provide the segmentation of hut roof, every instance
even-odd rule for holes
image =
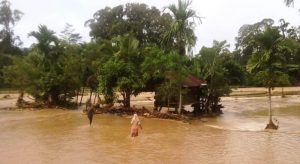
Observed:
[[[197,78],[197,77],[190,75],[188,75],[183,82],[183,87],[198,87],[204,84],[205,82],[202,80]]]

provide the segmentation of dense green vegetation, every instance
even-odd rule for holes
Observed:
[[[26,49],[20,48],[20,40],[14,35],[13,28],[23,15],[21,11],[12,9],[10,1],[4,0],[0,3],[0,23],[2,28],[0,32],[0,88],[13,87],[30,94],[38,100],[51,104],[59,105],[68,102],[71,98],[80,93],[83,87],[89,87],[91,91],[104,95],[106,104],[116,100],[117,92],[121,94],[125,108],[130,106],[130,96],[139,94],[140,92],[155,89],[166,100],[178,97],[180,107],[182,93],[181,84],[185,77],[190,74],[206,81],[207,87],[208,109],[219,102],[219,97],[230,93],[230,86],[266,86],[270,92],[273,87],[295,85],[300,83],[300,72],[298,67],[300,63],[300,28],[281,20],[277,23],[269,18],[253,24],[242,25],[237,35],[235,49],[231,51],[226,41],[213,41],[213,47],[202,47],[198,53],[192,54],[191,49],[195,44],[197,39],[194,32],[195,26],[201,24],[201,19],[191,7],[191,1],[178,0],[178,4],[171,4],[161,11],[154,7],[150,7],[145,4],[130,3],[111,8],[107,7],[96,12],[92,18],[84,23],[90,28],[91,41],[86,43],[80,43],[80,33],[75,33],[73,27],[68,24],[61,34],[57,34],[45,25],[40,25],[37,31],[30,32],[28,36],[36,39],[37,43]],[[287,5],[291,5],[293,1],[285,1]],[[169,76],[173,78],[165,78]]]

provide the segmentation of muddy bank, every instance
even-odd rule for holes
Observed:
[[[161,113],[145,107],[144,106],[140,107],[135,107],[134,105],[131,109],[127,109],[121,106],[107,105],[102,106],[104,107],[95,107],[96,105],[94,107],[95,114],[111,114],[121,116],[128,116],[132,115],[136,113],[140,116],[147,118],[152,118],[165,119],[176,120],[186,122],[190,119],[189,117],[182,115],[167,113]],[[47,110],[55,109],[68,110],[81,110],[82,108],[83,113],[86,113],[85,106],[85,104],[76,107],[75,104],[72,105],[68,107],[55,106],[51,106],[42,102],[37,102],[25,100],[18,100],[17,96],[11,97],[13,96],[7,96],[7,97],[0,100],[0,110],[10,110],[21,111],[26,110],[30,111]]]
[[[100,108],[94,107],[93,109],[95,114],[111,114],[121,116],[129,116],[135,114],[133,113],[137,113],[140,116],[147,118],[152,118],[165,119],[176,120],[186,122],[192,118],[185,115],[181,115],[169,113],[161,113],[156,111],[152,109],[149,109],[145,107],[144,106],[140,108],[134,107],[129,108],[125,108],[122,106],[118,106],[108,105]],[[86,111],[84,108],[83,112],[86,113]]]
[[[114,104],[114,106],[106,106],[106,108],[100,108],[96,109],[96,113],[100,114],[103,113],[107,113],[117,115],[131,115],[136,112],[139,115],[148,118],[173,119],[171,120],[187,120],[201,118],[205,117],[206,118],[212,116],[198,116],[196,117],[192,116],[192,113],[188,113],[183,116],[171,113],[175,109],[162,109],[161,113],[157,112],[153,110],[154,106],[154,93],[150,92],[142,93],[135,97],[132,97],[132,102],[131,100],[132,108],[130,109],[124,109],[117,103]],[[224,107],[225,112],[233,110],[233,108],[241,108],[247,111],[251,112],[252,106],[254,107],[267,109],[268,101],[267,97],[239,96],[232,96],[228,97],[222,97],[221,102]],[[21,109],[16,105],[17,99],[19,94],[15,93],[13,94],[0,94],[0,109],[18,110],[26,110],[24,109],[33,110],[40,110],[40,108],[53,109],[62,109],[66,110],[77,109],[73,107],[71,108],[51,106],[51,107],[45,105],[39,104],[33,104],[34,100],[30,96],[25,94],[24,99],[30,104],[25,104],[25,106]],[[285,106],[298,105],[300,104],[300,95],[294,95],[292,96],[286,96],[285,98],[281,98],[281,96],[272,96],[272,105],[275,109],[280,108]],[[246,92],[246,93],[258,91],[264,91],[266,88],[254,88],[246,89],[248,88],[244,88],[237,90],[240,92]],[[88,96],[83,96],[83,103],[88,99]],[[78,108],[82,110],[86,109],[84,104]],[[296,88],[285,88],[287,92]],[[251,107],[246,106],[248,101],[252,102],[251,103]],[[192,110],[189,107],[184,108],[190,111]],[[228,117],[227,113],[224,114]],[[297,87],[299,91],[300,87]]]

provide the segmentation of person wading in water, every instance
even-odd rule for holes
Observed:
[[[138,134],[139,126],[142,130],[142,127],[139,119],[137,114],[135,113],[132,118],[131,123],[131,137],[134,138],[138,136]]]
[[[94,112],[94,110],[92,106],[91,106],[87,108],[87,116],[89,120],[90,124],[90,126],[91,126],[93,118]]]
[[[94,110],[93,106],[92,105],[90,100],[87,101],[86,109],[88,120],[89,118],[90,126],[91,126],[93,120]]]

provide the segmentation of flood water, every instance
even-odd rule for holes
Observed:
[[[89,126],[86,116],[80,110],[72,111],[57,110],[57,109],[34,111],[0,111],[0,163],[72,163],[171,163],[244,163],[279,163],[300,163],[300,106],[299,102],[300,96],[286,98],[275,98],[273,103],[275,118],[279,121],[280,127],[278,131],[265,131],[264,129],[268,121],[267,112],[267,98],[247,99],[236,99],[232,98],[223,100],[224,110],[224,115],[217,118],[209,118],[193,121],[189,124],[175,121],[140,118],[143,128],[138,138],[134,141],[129,137],[130,127],[130,118],[110,115],[95,115],[92,127]]]

